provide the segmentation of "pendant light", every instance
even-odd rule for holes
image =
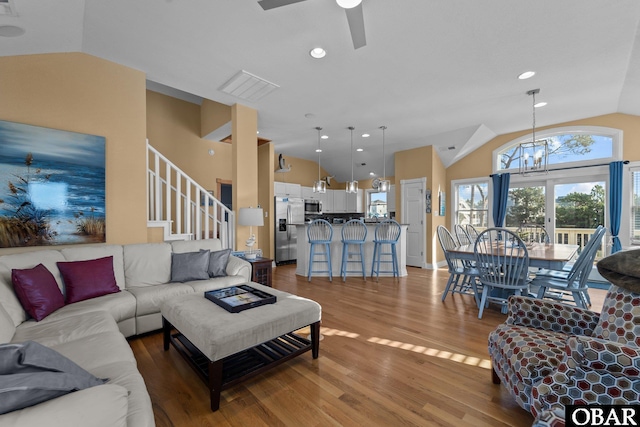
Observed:
[[[385,146],[385,134],[386,126],[381,126],[380,129],[382,129],[383,134],[382,141],[382,151],[383,173],[382,180],[379,181],[378,190],[380,192],[388,192],[390,189],[390,181],[386,179],[386,169]]]
[[[313,190],[314,193],[326,193],[326,182],[323,180],[321,180],[321,163],[320,154],[322,151],[320,147],[320,141],[321,137],[320,132],[323,129],[320,127],[316,127],[318,134],[318,145],[316,151],[318,154],[318,179],[315,183],[314,181]]]
[[[346,192],[349,193],[357,193],[358,191],[358,182],[354,180],[353,175],[354,166],[353,159],[353,132],[355,128],[351,126],[347,128],[351,131],[351,181],[346,184]]]
[[[519,144],[519,172],[521,175],[525,175],[529,172],[548,172],[548,141],[546,140],[536,141],[536,96],[540,91],[540,89],[535,89],[527,92],[527,95],[532,96],[532,109],[533,113],[532,132],[532,140],[529,142],[524,142]]]

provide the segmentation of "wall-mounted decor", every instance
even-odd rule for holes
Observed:
[[[105,137],[52,129],[4,121],[0,121],[0,247],[15,247],[106,242],[105,216]]]
[[[439,191],[439,216],[445,216],[446,212],[446,193],[443,191]]]

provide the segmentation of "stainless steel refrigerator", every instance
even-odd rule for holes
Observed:
[[[295,224],[304,224],[304,199],[300,198],[281,197],[279,196],[275,198],[275,263],[281,263],[295,261],[297,260],[297,236]]]

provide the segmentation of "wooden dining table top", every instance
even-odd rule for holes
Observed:
[[[526,245],[529,258],[530,266],[535,267],[554,269],[561,269],[569,261],[573,258],[579,248],[579,245],[532,243]],[[455,247],[449,251],[463,259],[474,259],[474,244],[468,244]]]

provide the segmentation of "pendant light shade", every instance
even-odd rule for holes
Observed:
[[[341,7],[347,9],[349,9],[357,6],[363,1],[361,0],[336,0],[337,4]]]
[[[354,180],[353,175],[354,168],[353,157],[353,132],[355,128],[352,125],[348,128],[351,132],[351,149],[350,147],[351,155],[351,181],[346,184],[346,192],[349,193],[357,193],[358,191],[358,182]]]
[[[321,138],[320,131],[323,129],[320,127],[316,127],[318,135],[318,145],[316,150],[318,153],[318,180],[314,182],[313,189],[313,193],[326,193],[326,182],[321,179],[321,153],[322,151],[320,147],[320,142]]]
[[[532,140],[527,142],[523,142],[519,144],[519,174],[524,175],[530,172],[548,172],[548,162],[549,148],[547,140],[536,141],[536,96],[540,91],[540,89],[535,89],[527,92],[527,95],[532,96],[533,113],[532,132]]]
[[[386,179],[386,169],[385,146],[385,134],[386,126],[382,126],[379,128],[383,131],[382,142],[382,154],[383,170],[383,174],[382,178],[379,182],[378,188],[378,192],[388,192],[390,189],[390,181]]]

